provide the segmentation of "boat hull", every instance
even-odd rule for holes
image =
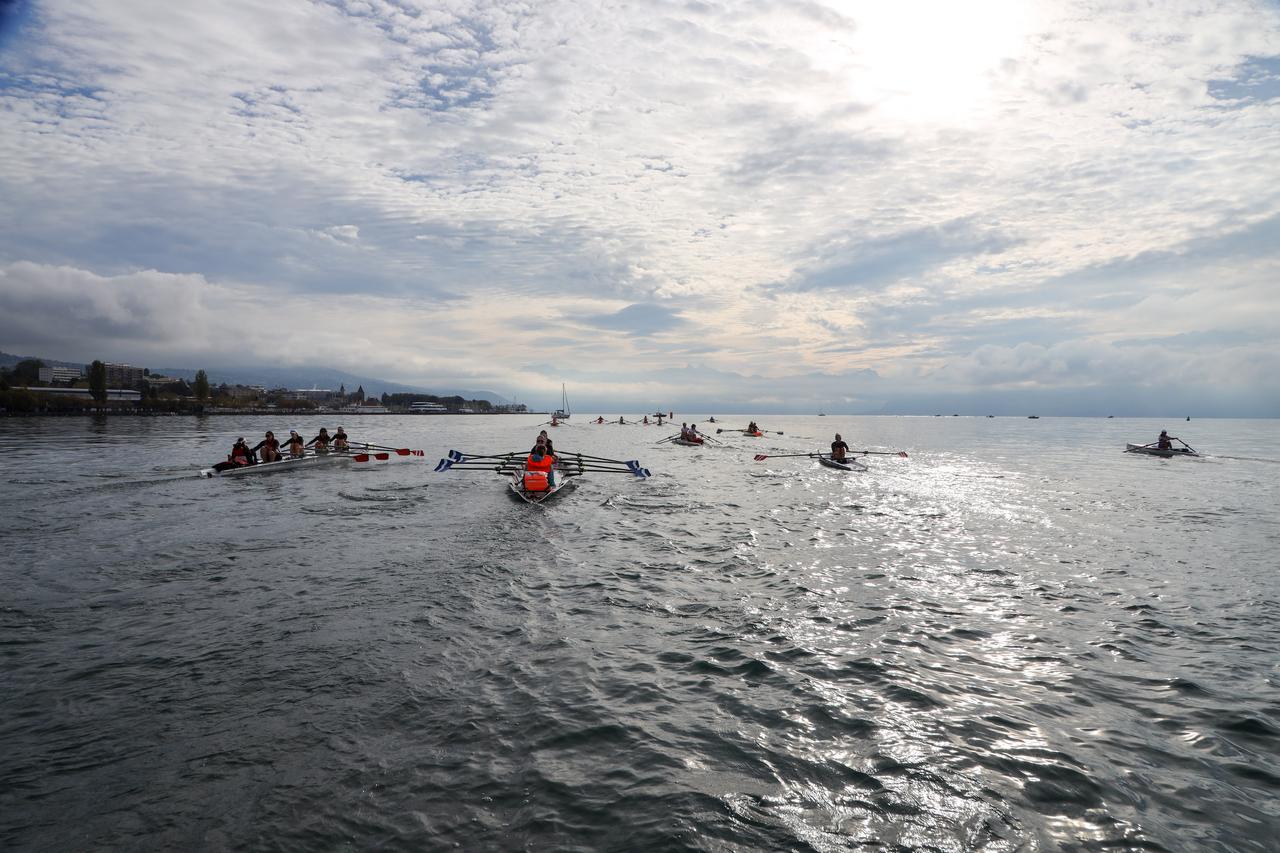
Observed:
[[[524,489],[523,484],[523,471],[512,474],[508,482],[508,488],[515,497],[526,503],[539,504],[547,502],[572,485],[572,478],[567,476],[560,476],[552,487],[545,491],[531,492]]]
[[[838,461],[829,457],[819,456],[818,460],[820,464],[826,467],[838,470],[847,471],[864,471],[868,470],[866,466],[854,460]]]
[[[221,477],[234,477],[250,475],[274,473],[293,470],[322,467],[351,460],[352,454],[344,453],[329,453],[293,458],[285,458],[277,461],[237,467],[219,471],[212,467],[199,470],[199,476],[206,478]]]
[[[1162,458],[1171,458],[1179,456],[1192,457],[1198,457],[1201,455],[1186,448],[1168,449],[1162,450],[1158,448],[1141,445],[1136,445],[1130,443],[1126,445],[1126,452],[1155,456]]]
[[[672,443],[680,446],[701,447],[705,443],[702,441],[693,441],[686,439],[678,439],[673,439]]]

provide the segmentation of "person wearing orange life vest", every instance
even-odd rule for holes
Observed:
[[[532,450],[526,461],[526,468],[523,480],[523,484],[526,491],[546,491],[555,487],[554,471],[555,457],[549,452],[544,452],[545,443],[538,443]]]

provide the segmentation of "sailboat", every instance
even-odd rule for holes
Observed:
[[[562,404],[561,408],[553,413],[552,420],[568,420],[571,414],[569,405],[567,399],[567,394],[565,390],[565,386],[562,382]]]

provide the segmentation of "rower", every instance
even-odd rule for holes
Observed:
[[[842,439],[841,435],[837,433],[834,440],[831,445],[831,458],[835,461],[842,462],[846,460],[846,455],[849,450],[848,445]]]
[[[649,423],[648,415],[646,414],[643,419],[643,424],[645,425],[649,425],[650,421]]]
[[[296,430],[290,430],[290,436],[285,440],[291,457],[296,458],[302,458],[305,454],[305,447],[303,439]]]
[[[682,422],[680,433],[681,440],[688,440],[690,439],[688,423]]]
[[[535,445],[527,459],[525,473],[523,477],[523,486],[526,491],[547,491],[555,486],[554,469],[555,457],[548,451],[544,451],[545,443],[540,443]]]
[[[1158,438],[1157,445],[1157,449],[1162,450],[1173,450],[1172,439],[1168,435],[1166,430],[1162,430]]]
[[[715,421],[717,420],[713,417],[715,416],[710,416],[708,420],[708,422],[713,423],[717,422]]]
[[[625,419],[623,416],[619,416],[618,424],[622,425],[626,425]]]
[[[701,441],[701,437],[698,431],[696,424],[691,424],[689,430],[689,436],[690,440],[695,441]]]
[[[603,416],[599,416],[597,419],[596,423],[599,424],[604,424],[605,422]]]
[[[749,422],[747,432],[751,433],[760,432],[759,428],[754,420]]]
[[[338,426],[333,436],[333,449],[336,451],[345,451],[349,450],[349,442],[348,437],[342,426]]]
[[[553,442],[546,430],[542,430],[537,437],[535,443],[535,449],[540,446],[544,447],[544,452],[554,454]]]
[[[262,462],[272,462],[279,461],[281,457],[279,450],[280,445],[272,431],[267,431],[263,440],[250,450],[250,454],[256,454],[261,450]]]
[[[331,439],[326,428],[321,427],[317,436],[305,444],[306,447],[314,445],[316,453],[327,453]]]

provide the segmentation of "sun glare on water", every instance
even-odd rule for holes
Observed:
[[[848,80],[852,98],[875,107],[877,115],[907,122],[944,123],[978,118],[990,107],[993,84],[1005,63],[1022,56],[1033,24],[1032,4],[1023,0],[980,0],[971,4],[948,0],[896,0],[892,2],[836,2],[831,5],[855,23],[855,30],[838,45],[828,45],[827,65],[836,53]]]

